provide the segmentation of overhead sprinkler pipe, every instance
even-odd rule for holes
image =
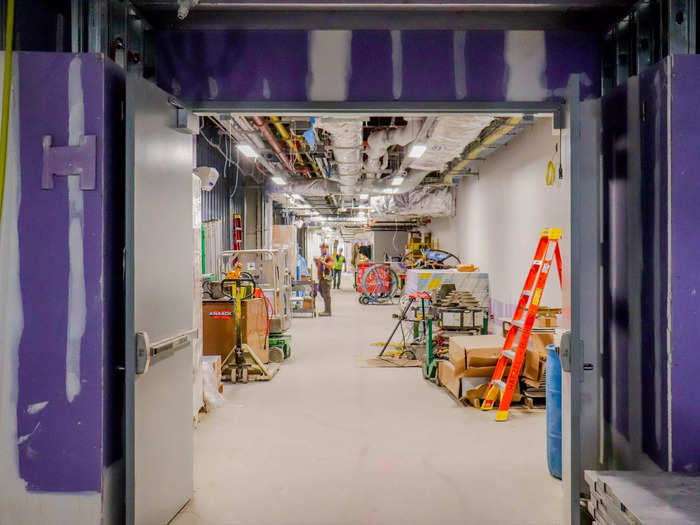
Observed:
[[[10,101],[12,74],[12,54],[14,23],[14,8],[15,4],[14,0],[8,0],[7,5],[6,17],[4,70],[3,81],[2,112],[0,134],[0,227],[2,223],[2,218],[6,172],[9,126]]]
[[[269,128],[266,122],[258,116],[253,116],[252,120],[255,125],[261,132],[274,151],[277,156],[282,162],[292,175],[295,171],[294,164],[284,153],[282,146]]]
[[[301,165],[307,165],[305,159],[307,159],[310,166],[318,178],[322,176],[316,164],[308,153],[302,154],[297,147],[296,142],[285,125],[278,116],[270,116],[269,119],[274,126],[280,136],[286,143],[295,156],[297,162]]]

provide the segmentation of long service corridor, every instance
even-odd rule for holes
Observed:
[[[508,423],[495,423],[493,414],[459,406],[444,390],[423,379],[419,368],[361,368],[361,358],[378,353],[370,343],[385,340],[393,325],[390,314],[396,306],[362,306],[347,282],[344,290],[333,292],[333,316],[329,318],[296,318],[293,327],[293,355],[270,383],[225,384],[226,403],[209,416],[205,414],[195,432],[195,497],[172,522],[177,525],[331,525],[430,525],[517,523],[521,525],[547,525],[562,523],[562,484],[547,473],[545,450],[545,414],[513,411]]]

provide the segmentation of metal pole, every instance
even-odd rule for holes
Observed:
[[[390,343],[394,335],[398,329],[405,318],[407,312],[410,308],[413,303],[414,299],[415,298],[411,298],[408,304],[401,314],[398,321],[386,342],[385,343],[382,349],[378,355],[378,357],[381,357]]]

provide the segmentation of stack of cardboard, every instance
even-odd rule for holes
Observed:
[[[450,338],[449,347],[449,359],[438,362],[438,381],[457,399],[462,397],[464,390],[483,382],[483,378],[491,378],[504,341],[502,337],[495,335],[482,335],[478,336],[454,336]],[[476,381],[472,378],[481,378]]]
[[[273,225],[273,234],[272,245],[273,249],[278,249],[284,251],[284,259],[286,268],[294,280],[296,277],[296,269],[297,263],[296,259],[297,251],[297,230],[295,226],[291,225]]]
[[[242,343],[248,344],[252,350],[263,363],[269,363],[269,354],[267,324],[267,307],[264,298],[258,298],[241,301],[241,339]]]

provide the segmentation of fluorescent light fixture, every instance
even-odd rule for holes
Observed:
[[[398,186],[402,184],[404,180],[404,177],[400,176],[396,176],[392,179],[391,184],[393,186]]]
[[[302,199],[302,196],[298,194],[292,194],[291,197],[298,200]]]
[[[274,184],[279,185],[284,185],[287,183],[285,179],[283,177],[279,176],[272,176],[270,179]]]
[[[398,192],[398,188],[387,188],[383,190],[383,193],[388,194],[394,194]]]
[[[365,200],[369,198],[369,194],[360,194],[359,197],[360,199]]]
[[[242,143],[238,143],[236,147],[242,154],[249,158],[255,158],[259,155],[257,153],[250,145]]]
[[[428,147],[424,144],[414,144],[408,154],[409,159],[410,158],[419,158],[424,154]]]

